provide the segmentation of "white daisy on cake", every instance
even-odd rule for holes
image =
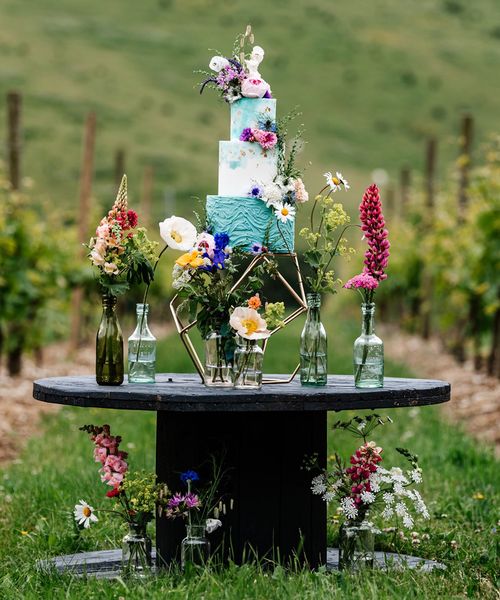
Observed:
[[[347,181],[340,172],[336,172],[335,177],[331,172],[323,173],[327,183],[330,187],[333,192],[341,190],[343,186],[345,190],[349,189],[350,187]]]
[[[285,223],[289,221],[293,221],[295,217],[296,209],[295,207],[289,204],[285,203],[279,203],[275,208],[275,215],[280,222]]]

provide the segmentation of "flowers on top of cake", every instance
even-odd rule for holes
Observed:
[[[250,98],[272,98],[270,86],[262,77],[259,71],[259,67],[264,58],[265,52],[261,46],[253,46],[250,52],[248,46],[254,43],[254,36],[250,26],[247,26],[246,32],[237,36],[233,49],[232,56],[227,57],[220,55],[213,56],[209,63],[209,67],[212,72],[200,71],[207,77],[200,85],[200,95],[206,86],[211,87],[219,91],[225,101],[231,104],[243,97]]]

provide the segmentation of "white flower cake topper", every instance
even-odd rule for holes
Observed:
[[[225,58],[221,56],[213,56],[209,64],[210,69],[218,73],[219,72],[230,64],[228,60],[228,59]]]
[[[268,91],[270,94],[270,86],[261,76],[259,69],[259,64],[264,60],[265,53],[262,47],[258,46],[254,46],[251,53],[250,58],[244,61],[245,63],[247,74],[247,78],[242,83],[241,87],[243,96],[249,98],[262,98]]]
[[[258,46],[254,46],[251,55],[249,59],[245,60],[246,67],[249,78],[256,79],[262,79],[262,78],[258,69],[260,64],[264,60],[265,53],[262,47]]]

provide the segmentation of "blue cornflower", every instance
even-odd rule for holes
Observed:
[[[250,191],[250,195],[255,198],[261,198],[262,196],[262,191],[260,187],[258,186],[253,186]]]
[[[222,250],[228,246],[229,242],[229,235],[225,232],[215,233],[214,239],[216,248],[216,250]]]
[[[185,483],[189,481],[193,482],[199,480],[199,477],[198,473],[193,470],[188,470],[188,471],[181,473],[180,477],[181,481]]]
[[[277,126],[276,122],[271,119],[265,118],[261,118],[258,122],[259,129],[275,133],[277,132]]]

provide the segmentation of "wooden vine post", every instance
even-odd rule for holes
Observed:
[[[463,220],[468,202],[468,192],[470,176],[472,139],[473,137],[473,116],[467,113],[462,119],[461,134],[459,141],[460,153],[458,161],[459,173],[458,204],[459,218]]]
[[[435,205],[435,185],[436,169],[437,143],[435,138],[431,138],[427,140],[426,151],[425,176],[425,187],[426,191],[425,204],[425,216],[424,221],[425,231],[432,231]],[[430,338],[431,328],[433,283],[431,274],[425,269],[423,275],[422,288],[421,319],[421,334],[424,339]]]
[[[408,167],[401,168],[400,179],[401,201],[400,213],[402,217],[406,216],[406,212],[407,212],[410,201],[411,172]]]
[[[80,183],[78,227],[78,242],[82,244],[88,241],[89,222],[91,207],[91,196],[93,172],[95,138],[96,120],[95,112],[91,112],[87,115],[84,127],[84,137],[83,156]],[[82,301],[83,301],[83,289],[79,286],[73,290],[72,299],[72,312],[70,342],[70,351],[73,352],[78,348],[80,342]],[[85,248],[81,245],[78,254],[78,260],[83,261],[86,253]]]

